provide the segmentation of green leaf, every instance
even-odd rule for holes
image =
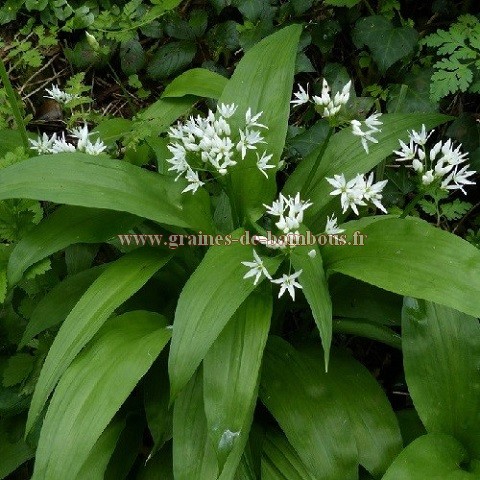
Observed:
[[[34,357],[26,353],[19,353],[8,358],[3,374],[3,386],[8,387],[19,384],[26,379],[33,369],[34,363]]]
[[[171,332],[166,328],[166,319],[160,315],[152,312],[138,311],[127,313],[108,322],[91,343],[68,367],[59,382],[45,417],[40,435],[36,457],[33,479],[74,478],[81,468],[89,453],[112,418],[169,340]]]
[[[117,443],[117,441],[125,426],[125,421],[114,419],[105,429],[93,447],[76,477],[76,480],[81,480],[85,479],[94,480],[104,480],[104,476],[108,463]]]
[[[174,406],[173,427],[173,467],[175,480],[210,479],[217,478],[218,470],[216,455],[207,430],[207,425],[203,403],[203,381],[201,369],[191,379],[184,390],[179,394]]]
[[[171,434],[172,424],[172,416],[169,410],[169,383],[166,356],[162,355],[152,367],[148,373],[143,384],[145,412],[149,430],[152,436],[154,443],[153,447],[149,454],[149,461],[157,452],[169,438]]]
[[[386,325],[400,325],[401,319],[401,311],[404,299],[400,296],[344,275],[334,274],[329,279],[329,289],[332,300],[334,317],[346,317],[354,319],[367,319],[368,321]]]
[[[367,236],[363,245],[324,246],[321,250],[327,271],[342,273],[401,295],[413,296],[445,305],[475,316],[480,316],[480,300],[477,294],[480,289],[480,253],[474,246],[454,235],[436,228],[424,221],[410,217],[404,219],[387,217],[368,217],[372,223],[366,224],[362,220],[345,223],[348,235],[357,230]]]
[[[320,334],[321,339],[324,352],[325,367],[328,371],[329,358],[332,335],[332,304],[322,260],[318,245],[312,246],[296,246],[290,257],[293,265],[296,271],[303,270],[298,280],[302,286],[304,294],[309,304],[314,319]],[[315,252],[315,256],[311,258],[311,251]]]
[[[182,195],[181,191],[186,185],[182,182],[174,182],[173,178],[153,173],[120,161],[95,157],[80,153],[59,154],[36,157],[0,170],[0,199],[13,198],[30,198],[87,207],[100,208],[126,212],[164,224],[197,229],[207,232],[212,229],[209,207],[209,201],[206,193],[199,192],[195,195]]]
[[[333,188],[324,178],[343,173],[348,181],[359,173],[367,173],[399,147],[399,139],[406,141],[408,137],[407,129],[420,129],[424,123],[427,130],[447,121],[451,118],[440,114],[384,114],[381,118],[382,122],[381,133],[374,134],[380,143],[370,145],[370,153],[366,155],[359,138],[352,133],[351,128],[346,128],[332,136],[326,149],[317,171],[312,173],[313,177],[309,191],[305,192],[303,188],[319,154],[310,156],[301,163],[287,181],[283,190],[285,194],[294,195],[298,192],[302,192],[304,197],[309,199],[314,203],[305,213],[305,223],[312,226],[324,223],[326,215],[329,215],[336,205],[340,204],[339,198],[330,196]],[[317,232],[318,228],[312,231]]]
[[[333,372],[327,374],[306,356],[301,354],[286,342],[278,337],[270,337],[265,351],[260,388],[260,398],[277,421],[301,459],[313,475],[317,472],[322,472],[322,477],[331,480],[357,479],[357,449],[355,438],[351,433],[352,425],[348,414],[339,397],[328,384]]]
[[[232,243],[232,245],[216,246],[210,247],[203,260],[184,286],[179,298],[175,316],[169,362],[169,371],[171,386],[171,398],[174,399],[193,374],[213,343],[237,309],[255,288],[251,279],[243,279],[243,275],[249,270],[240,263],[244,261],[250,261],[252,256],[252,247],[238,243]],[[274,274],[280,264],[281,260],[273,258],[265,258],[264,263],[270,274]]]
[[[240,306],[211,347],[204,360],[203,367],[205,412],[207,420],[207,428],[215,450],[221,471],[234,446],[243,436],[248,438],[249,428],[245,429],[245,424],[250,424],[257,396],[257,387],[261,361],[269,330],[272,311],[271,288],[261,293],[253,292]]]
[[[389,328],[380,324],[366,320],[357,318],[353,319],[333,319],[333,328],[334,332],[348,334],[367,338],[384,343],[400,350],[401,350],[401,336]]]
[[[360,464],[375,477],[383,474],[402,448],[402,438],[395,414],[383,390],[369,371],[349,354],[339,350],[335,350],[332,355],[331,364],[331,370],[324,378],[326,388],[333,389],[335,398],[349,415],[351,427],[351,433],[356,441]],[[305,354],[313,361],[312,365],[315,370],[321,370],[323,366],[322,356],[317,348],[308,347],[299,351]]]
[[[169,444],[149,460],[144,467],[140,470],[136,480],[174,480],[173,471],[171,445]]]
[[[346,7],[351,8],[359,3],[360,3],[361,0],[325,0],[324,4],[339,7]]]
[[[42,298],[33,311],[18,348],[22,348],[41,332],[60,323],[65,319],[87,289],[91,284],[102,272],[106,267],[102,265],[84,271],[78,274],[66,278],[56,286]]]
[[[34,451],[31,447],[27,445],[23,438],[24,418],[17,417],[7,418],[3,417],[0,421],[0,478],[3,479],[16,470],[22,464],[34,456]]]
[[[480,432],[478,428],[480,405],[480,373],[478,367],[480,360],[480,326],[477,319],[446,307],[410,298],[405,298],[402,322],[402,342],[404,357],[405,377],[418,414],[429,433],[445,433],[453,436],[476,458],[480,458]]]
[[[131,39],[121,43],[120,48],[120,61],[122,70],[127,76],[132,75],[138,72],[143,66],[145,62],[145,53],[141,44],[137,39]]]
[[[382,478],[382,480],[397,480],[401,479],[416,480],[435,480],[440,479],[463,480],[473,480],[478,478],[478,474],[468,472],[461,469],[460,465],[467,460],[467,454],[465,450],[458,441],[449,435],[435,434],[428,434],[417,439],[404,449],[391,465],[387,472]]]
[[[267,432],[263,447],[262,462],[261,466],[262,470],[262,479],[267,480],[315,480],[319,477],[314,476],[305,466],[294,449],[282,433],[275,430]]]
[[[153,79],[160,79],[169,77],[183,70],[193,59],[196,53],[196,47],[194,43],[187,41],[179,41],[177,42],[171,42],[159,48],[154,54],[147,67],[147,75]]]
[[[378,15],[376,16],[364,17],[358,20],[353,31],[353,40],[357,47],[365,45],[369,48],[376,63],[382,73],[386,72],[388,68],[401,59],[413,52],[418,40],[418,34],[416,30],[410,27],[402,27],[396,28],[383,16]],[[378,41],[381,37],[381,42]]]
[[[301,29],[300,25],[293,25],[283,29],[264,39],[248,51],[236,67],[235,71],[225,87],[219,101],[226,104],[234,103],[238,105],[237,110],[230,120],[232,131],[237,131],[240,126],[244,127],[244,116],[249,107],[253,113],[263,112],[260,122],[269,127],[262,133],[268,146],[268,153],[273,155],[271,163],[278,164],[283,150],[287,130],[293,79],[297,50]],[[231,176],[233,192],[231,200],[236,206],[240,220],[249,216],[251,211],[253,216],[259,218],[264,210],[263,203],[269,203],[276,194],[275,174],[271,169],[267,180],[256,167],[256,156],[250,153],[245,159],[232,169]]]
[[[170,256],[156,249],[140,248],[110,264],[106,269],[88,289],[75,306],[63,323],[49,351],[39,377],[33,396],[26,428],[28,433],[41,411],[48,397],[63,373],[80,351],[95,334],[113,312],[119,306],[144,285],[150,277],[168,261]]]
[[[70,245],[80,243],[99,243],[107,240],[115,235],[127,232],[136,224],[141,221],[138,217],[120,212],[71,206],[62,206],[38,225],[25,234],[21,240],[16,244],[9,259],[8,270],[8,279],[11,286],[21,280],[23,273],[31,266],[52,254],[65,248]]]
[[[181,97],[188,95],[218,99],[221,95],[224,88],[228,81],[225,77],[209,70],[201,68],[196,68],[187,71],[175,78],[166,88],[161,98]]]

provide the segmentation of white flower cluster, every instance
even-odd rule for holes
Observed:
[[[79,95],[75,94],[70,94],[63,91],[56,85],[52,85],[51,89],[44,89],[50,95],[46,95],[43,97],[52,99],[63,105],[67,104],[73,100],[79,98]]]
[[[381,203],[382,195],[381,193],[388,180],[383,180],[373,184],[373,171],[369,176],[358,174],[351,180],[347,182],[343,173],[339,175],[334,175],[334,178],[325,178],[335,188],[329,195],[341,195],[341,204],[344,214],[350,207],[358,216],[359,214],[357,206],[365,206],[369,201],[385,213],[388,213]]]
[[[401,162],[410,161],[413,169],[420,177],[423,185],[429,185],[436,181],[440,184],[440,188],[447,190],[460,190],[465,194],[464,186],[476,184],[469,177],[475,174],[475,171],[468,170],[469,166],[467,163],[467,154],[460,151],[461,145],[457,146],[454,150],[451,138],[445,142],[439,141],[432,148],[427,151],[426,144],[434,130],[427,134],[425,125],[422,125],[422,129],[419,133],[413,130],[409,132],[409,145],[400,140],[399,141],[401,149],[394,152],[399,156],[396,160]]]
[[[206,118],[192,116],[184,123],[179,122],[176,126],[171,127],[168,134],[171,141],[167,147],[174,157],[166,160],[171,164],[169,170],[178,173],[176,180],[183,175],[190,183],[182,192],[192,191],[194,194],[204,183],[199,179],[198,170],[204,170],[213,171],[224,176],[230,166],[236,165],[239,157],[244,160],[249,150],[257,150],[259,144],[266,143],[260,129],[268,129],[268,127],[258,122],[263,112],[253,115],[250,108],[245,113],[245,127],[239,130],[239,135],[235,140],[228,120],[235,112],[238,107],[234,104],[228,105],[220,104],[215,115],[210,109]],[[266,170],[276,167],[268,163],[273,158],[264,151],[261,156],[256,151],[257,161],[257,168],[268,178]]]
[[[332,98],[330,93],[331,91],[330,87],[325,79],[323,79],[322,88],[322,92],[320,96],[312,96],[312,100],[315,105],[324,109],[321,113],[323,117],[330,117],[335,116],[348,101],[350,97],[351,81],[344,85],[341,92],[337,92]],[[294,107],[310,102],[310,97],[308,93],[308,84],[307,87],[307,92],[303,87],[298,84],[299,91],[294,93],[295,99],[290,102]]]
[[[288,291],[292,299],[295,300],[295,288],[303,289],[300,283],[295,280],[299,277],[303,270],[296,271],[292,274],[283,274],[281,278],[273,279],[266,268],[261,258],[254,249],[253,251],[254,259],[252,262],[245,261],[241,263],[250,269],[243,277],[245,279],[255,276],[254,285],[257,284],[262,275],[269,279],[272,283],[279,284],[280,288],[278,298],[282,296],[285,291]]]
[[[44,134],[36,140],[28,139],[31,145],[30,149],[37,151],[38,154],[52,154],[77,151],[86,153],[92,155],[97,155],[103,152],[107,148],[100,139],[97,139],[95,143],[92,143],[88,137],[92,134],[88,131],[88,127],[85,123],[85,126],[72,129],[71,133],[77,140],[77,146],[66,141],[64,132],[60,138],[55,132],[50,138],[45,132]]]
[[[352,128],[352,133],[357,136],[361,137],[361,142],[364,149],[367,154],[369,153],[369,149],[368,142],[378,143],[377,139],[372,135],[382,130],[377,127],[384,124],[378,118],[383,114],[376,112],[365,119],[364,124],[367,130],[362,130],[362,123],[358,120],[351,120]]]
[[[327,216],[327,220],[325,229],[325,233],[331,235],[337,235],[342,233],[346,230],[338,228],[338,220],[334,214],[330,217]]]

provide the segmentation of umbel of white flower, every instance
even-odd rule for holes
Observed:
[[[71,130],[70,132],[73,137],[77,138],[77,145],[75,145],[66,141],[64,132],[60,138],[55,132],[50,138],[45,132],[35,140],[29,139],[31,145],[30,149],[37,151],[38,154],[52,154],[78,151],[93,155],[97,155],[101,153],[107,148],[99,138],[93,144],[89,138],[91,134],[86,123],[83,127],[78,127]]]
[[[295,107],[312,101],[319,109],[320,114],[324,117],[332,117],[338,114],[341,109],[348,101],[350,97],[351,81],[347,82],[344,86],[341,91],[336,93],[332,99],[331,90],[326,79],[323,79],[322,86],[322,91],[320,96],[313,96],[311,101],[308,92],[308,85],[306,90],[300,85],[298,85],[299,90],[294,93],[294,99],[290,103]]]
[[[245,159],[248,151],[255,151],[257,159],[256,163],[259,170],[268,179],[267,170],[275,168],[275,165],[267,163],[273,158],[264,151],[259,155],[258,148],[260,144],[266,143],[260,131],[269,128],[259,122],[263,112],[253,115],[250,108],[246,111],[244,127],[238,130],[238,134],[232,130],[228,119],[236,112],[237,108],[235,104],[228,105],[219,104],[216,114],[209,110],[207,118],[191,116],[184,124],[180,122],[175,126],[171,127],[168,133],[170,141],[167,147],[173,156],[166,161],[172,166],[168,170],[178,174],[176,180],[183,175],[189,183],[182,193],[190,191],[194,193],[205,183],[200,180],[198,172],[203,170],[218,174],[222,176],[227,174],[228,168]]]
[[[366,206],[369,202],[373,204],[378,208],[385,213],[388,213],[381,203],[382,196],[381,192],[387,183],[386,179],[373,184],[373,171],[369,176],[358,174],[350,181],[346,180],[344,174],[336,175],[332,178],[325,178],[334,188],[330,195],[340,195],[341,206],[344,214],[350,207],[359,216],[358,206]]]
[[[468,158],[466,153],[461,153],[461,144],[454,149],[451,139],[445,142],[439,141],[431,148],[425,147],[434,130],[428,133],[424,124],[420,132],[413,131],[409,132],[409,143],[407,144],[400,140],[399,141],[401,149],[393,153],[397,154],[397,161],[402,162],[411,162],[411,167],[418,175],[423,185],[429,185],[435,182],[439,184],[440,188],[446,190],[460,190],[465,194],[464,186],[476,184],[470,178],[477,172],[468,170],[469,166],[467,162]]]

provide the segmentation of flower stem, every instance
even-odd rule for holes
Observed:
[[[406,218],[406,217],[414,208],[420,200],[424,197],[425,193],[423,192],[419,192],[406,207],[403,212],[400,216],[399,218]]]
[[[0,58],[0,78],[5,88],[10,106],[12,110],[13,115],[21,136],[22,142],[26,152],[29,152],[30,148],[26,129],[24,121],[18,105],[16,96],[12,86],[2,58]]]
[[[309,188],[318,169],[321,160],[324,154],[330,139],[334,131],[334,127],[329,127],[329,130],[318,155],[315,161],[315,163],[311,171],[307,180],[302,189],[308,197]]]

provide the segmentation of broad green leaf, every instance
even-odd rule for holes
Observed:
[[[339,395],[328,383],[334,372],[326,374],[325,369],[311,361],[279,337],[270,337],[265,350],[260,388],[260,398],[277,421],[302,461],[313,475],[317,472],[322,472],[322,477],[331,480],[348,480],[357,478],[358,458],[355,436],[351,433],[353,425]]]
[[[152,248],[140,248],[112,263],[105,270],[94,282],[80,299],[63,323],[49,351],[39,377],[33,396],[29,412],[26,430],[28,432],[33,425],[53,389],[63,373],[80,351],[95,334],[113,312],[119,306],[144,285],[151,276],[169,260],[169,255]]]
[[[205,410],[208,431],[213,443],[221,470],[234,446],[239,441],[241,436],[248,437],[248,431],[243,426],[252,415],[257,396],[257,386],[262,357],[269,330],[272,307],[271,289],[261,289],[265,291],[253,292],[238,309],[210,348],[203,362],[204,396]]]
[[[4,370],[3,368],[2,383],[4,387],[10,387],[22,383],[33,370],[35,358],[31,355],[27,353],[18,353],[11,356],[6,360]]]
[[[175,402],[173,420],[173,467],[175,480],[210,479],[216,479],[218,472],[217,460],[214,448],[208,433],[203,400],[203,381],[201,368],[190,380],[186,387],[178,396]]]
[[[105,471],[111,456],[115,448],[118,439],[125,425],[125,421],[114,419],[105,429],[93,447],[76,477],[76,480],[82,480],[86,479],[91,480],[103,480]]]
[[[344,275],[334,274],[329,279],[329,289],[332,300],[333,310],[334,316],[356,319],[367,319],[368,321],[384,325],[400,325],[401,319],[401,311],[404,299],[400,296]]]
[[[365,45],[369,47],[373,57],[381,72],[385,73],[388,68],[401,59],[413,52],[418,40],[418,34],[416,30],[407,26],[395,28],[385,16],[377,15],[360,18],[357,22],[353,31],[353,40],[357,47]],[[381,37],[381,42],[378,41]]]
[[[186,186],[183,182],[174,182],[173,178],[150,172],[121,161],[90,156],[82,153],[66,153],[53,156],[39,156],[0,170],[0,199],[15,198],[28,198],[88,207],[99,208],[126,212],[164,224],[201,230],[207,232],[212,230],[209,202],[206,192],[197,192],[196,196],[181,194],[182,189]]]
[[[314,319],[320,334],[321,339],[324,352],[325,366],[328,371],[328,363],[332,334],[332,304],[327,282],[326,276],[324,271],[322,258],[317,245],[313,246],[305,246],[296,246],[290,257],[296,272],[297,271],[303,270],[298,280],[302,286],[304,294],[309,304]],[[312,258],[312,252],[316,253]]]
[[[135,480],[174,480],[173,474],[172,453],[171,443],[169,444],[151,458],[141,470]]]
[[[75,478],[105,428],[141,378],[147,371],[170,338],[170,331],[165,328],[167,323],[165,318],[153,312],[138,311],[127,313],[108,322],[91,343],[68,367],[60,380],[53,396],[43,423],[37,450],[33,479]]]
[[[124,74],[128,76],[135,74],[144,66],[145,60],[145,53],[143,48],[140,42],[136,38],[132,38],[128,40],[121,42],[120,47],[120,60],[121,68]]]
[[[404,446],[406,447],[408,445],[419,437],[427,433],[421,421],[415,408],[409,408],[397,411],[396,412],[397,418],[401,432]]]
[[[25,462],[34,456],[34,450],[26,444],[23,438],[23,429],[25,422],[23,418],[23,425],[19,417],[7,418],[5,417],[0,420],[0,479],[4,478],[14,471]]]
[[[436,228],[424,221],[410,217],[404,219],[388,217],[375,217],[370,224],[361,220],[346,223],[347,235],[356,230],[360,230],[366,236],[364,245],[323,246],[321,250],[327,272],[342,273],[401,295],[411,296],[431,301],[454,308],[470,315],[480,316],[480,300],[478,294],[480,290],[480,251],[473,246],[455,235]]]
[[[281,432],[272,430],[267,433],[264,443],[262,461],[262,480],[316,480],[319,478],[308,471],[308,470],[292,446]]]
[[[468,460],[467,452],[459,442],[449,435],[437,434],[428,434],[419,438],[406,447],[395,460],[381,480],[398,480],[402,479],[415,480],[471,480],[478,479],[480,471],[477,468],[477,473],[471,473],[461,469],[460,465]]]
[[[21,240],[16,244],[9,259],[8,268],[8,278],[10,285],[17,283],[22,277],[23,273],[32,265],[54,253],[63,249],[70,245],[78,243],[99,243],[107,240],[115,235],[127,232],[137,223],[141,221],[138,217],[120,212],[108,210],[69,206],[62,206],[23,236]]]
[[[179,298],[175,316],[169,362],[169,371],[171,386],[171,398],[174,399],[193,374],[213,343],[237,309],[255,288],[252,279],[243,279],[244,274],[249,270],[240,262],[252,260],[252,247],[238,243],[232,243],[232,245],[216,246],[211,247],[198,267],[187,282]],[[264,264],[272,276],[282,260],[271,258],[265,258]]]
[[[157,452],[169,438],[171,434],[172,424],[172,413],[169,409],[169,397],[170,399],[168,372],[167,367],[167,358],[162,354],[152,367],[146,376],[143,385],[145,414],[147,419],[148,427],[153,439],[154,443],[153,447],[149,454],[149,459],[155,456]]]
[[[224,88],[228,80],[224,76],[206,69],[200,68],[194,68],[183,73],[173,80],[165,89],[161,98],[181,97],[188,95],[218,99],[221,95]]]
[[[233,131],[238,131],[238,125],[243,127],[246,110],[251,107],[252,113],[264,112],[260,120],[269,128],[261,132],[267,142],[265,146],[267,153],[273,155],[271,163],[278,164],[283,148],[287,131],[297,47],[301,31],[300,25],[291,25],[265,38],[248,51],[236,67],[235,71],[225,87],[219,101],[226,104],[234,103],[238,105],[237,111],[230,120]],[[271,169],[267,180],[256,167],[256,155],[251,153],[231,171],[233,195],[230,200],[236,205],[240,221],[250,215],[258,218],[264,210],[263,203],[269,203],[276,194],[275,174]],[[260,146],[260,152],[264,148]]]
[[[127,131],[129,131],[132,127],[132,120],[127,119],[118,117],[119,118],[109,118],[105,120],[100,122],[92,131],[92,137],[94,138],[96,136],[101,139],[103,143],[110,146],[115,144],[115,142],[123,137]]]
[[[55,287],[42,298],[33,311],[22,338],[19,344],[19,349],[23,347],[41,332],[62,322],[68,315],[85,291],[91,284],[101,274],[105,267],[102,265],[84,271],[70,277],[65,278],[62,282],[58,283]]]
[[[478,367],[480,363],[480,327],[478,319],[440,305],[411,298],[405,298],[402,322],[402,340],[406,381],[417,411],[424,425],[429,433],[445,433],[453,436],[476,458],[480,458],[480,432],[478,427],[480,423],[480,372]]]
[[[369,155],[365,153],[358,136],[353,135],[351,128],[346,128],[332,136],[322,158],[318,169],[313,175],[309,190],[305,192],[303,187],[307,181],[318,155],[309,155],[297,168],[285,184],[284,193],[294,195],[298,192],[302,192],[302,196],[311,200],[313,204],[305,213],[305,224],[310,225],[317,225],[313,232],[318,233],[318,225],[324,223],[326,215],[329,215],[336,205],[340,205],[339,197],[331,197],[330,192],[334,189],[324,178],[343,173],[348,181],[359,173],[366,173],[391,154],[394,150],[399,148],[399,138],[406,142],[408,135],[407,131],[413,129],[420,129],[423,123],[428,130],[447,121],[452,117],[439,114],[384,114],[381,118],[382,123],[381,133],[375,134],[378,144],[370,144],[369,149]]]
[[[332,388],[337,401],[349,415],[351,427],[351,433],[356,441],[359,463],[376,478],[385,472],[388,467],[402,448],[402,438],[396,417],[390,404],[384,392],[378,383],[368,370],[350,355],[339,350],[335,350],[332,354],[331,363],[331,371],[324,376],[325,388]],[[322,356],[318,349],[310,348],[299,350],[312,360],[311,365],[317,372],[323,368]]]
[[[353,319],[343,318],[341,319],[333,319],[333,331],[337,333],[343,333],[367,338],[384,343],[400,350],[401,350],[402,346],[401,336],[386,326],[363,319],[357,318]]]

